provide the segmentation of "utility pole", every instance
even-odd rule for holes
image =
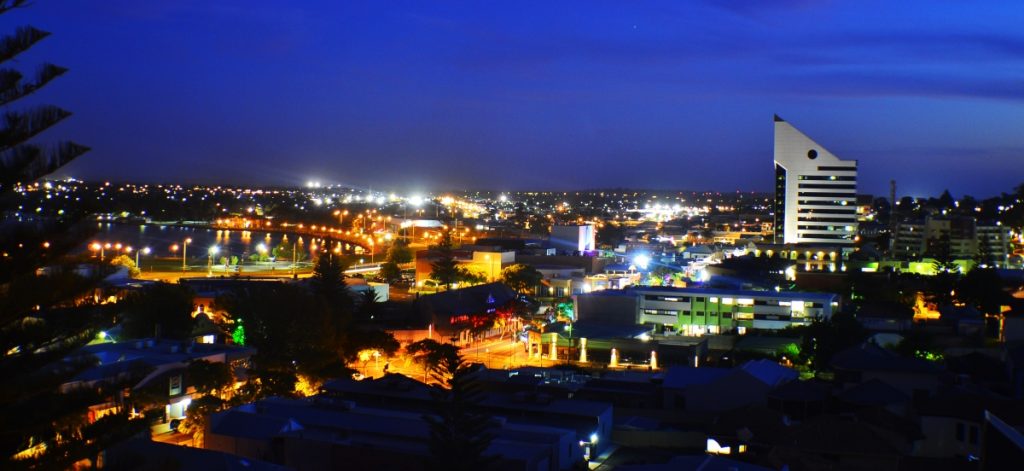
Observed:
[[[890,233],[889,250],[892,251],[895,247],[897,227],[898,222],[897,213],[896,188],[896,180],[890,180]]]

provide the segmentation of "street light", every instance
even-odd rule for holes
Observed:
[[[100,260],[102,261],[104,257],[104,249],[103,245],[97,242],[95,242],[90,245],[90,249],[94,251],[94,252],[98,251],[99,252]]]
[[[186,271],[186,267],[187,249],[188,244],[192,242],[192,238],[187,238],[183,241],[182,252],[182,272]]]
[[[148,255],[151,251],[150,247],[146,247],[136,251],[136,265],[141,273],[142,269],[140,263],[140,254],[144,253],[144,254]]]
[[[208,276],[212,276],[212,260],[213,256],[219,252],[219,247],[215,245],[209,248],[208,253]]]

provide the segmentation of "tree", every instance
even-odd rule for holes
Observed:
[[[381,266],[379,274],[380,278],[388,283],[393,284],[401,281],[401,269],[397,263],[389,260],[384,262]]]
[[[444,375],[450,365],[460,362],[459,351],[455,345],[445,343],[443,344],[431,339],[424,339],[407,345],[405,350],[410,354],[416,357],[419,362],[423,364],[424,368],[424,381],[426,381],[428,376],[435,377],[443,384],[448,380]]]
[[[199,398],[192,402],[186,412],[186,417],[181,426],[181,431],[186,434],[191,435],[193,439],[193,445],[200,448],[204,446],[205,432],[211,415],[223,409],[225,405],[225,401],[215,396],[207,395]]]
[[[457,261],[455,259],[450,231],[447,230],[443,232],[441,240],[435,248],[436,249],[438,258],[431,265],[431,272],[430,277],[435,280],[447,290],[453,284],[459,281],[461,275]]]
[[[351,296],[344,278],[344,272],[348,267],[340,258],[328,253],[318,257],[310,281],[314,293],[332,303],[339,303],[347,307],[351,306]]]
[[[237,345],[244,346],[246,342],[246,337],[244,325],[243,321],[239,318],[236,322],[236,325],[231,335],[233,343]]]
[[[380,306],[380,305],[376,291],[372,288],[363,291],[359,296],[360,300],[358,310],[360,320],[366,322],[374,319]]]
[[[984,314],[998,314],[1001,306],[1010,302],[1008,293],[1002,290],[1003,281],[995,268],[985,268],[975,267],[957,282],[955,292],[958,299],[967,304],[975,306]]]
[[[193,320],[191,315],[194,295],[190,289],[184,286],[164,283],[156,283],[145,288],[140,292],[132,294],[124,301],[127,307],[122,315],[125,336],[129,338],[141,338],[159,336],[177,339],[187,338],[192,330]]]
[[[127,268],[129,272],[129,276],[133,278],[137,278],[141,273],[130,256],[123,254],[113,258],[109,263],[114,266],[121,266]]]
[[[504,283],[520,294],[527,294],[537,287],[543,279],[543,275],[531,265],[517,263],[507,267],[502,270],[501,278]]]
[[[829,368],[833,355],[843,350],[860,344],[867,337],[867,333],[854,316],[848,313],[840,312],[827,319],[814,318],[810,325],[797,328],[797,332],[802,333],[802,344],[799,348],[801,362],[810,366],[815,370],[821,370]]]
[[[356,353],[347,334],[349,327],[348,319],[338,316],[336,306],[330,305],[321,297],[300,285],[290,284],[271,284],[256,290],[247,290],[218,298],[217,305],[231,314],[237,323],[244,326],[245,344],[258,350],[253,358],[254,368],[251,375],[258,379],[238,396],[251,399],[267,395],[288,395],[293,394],[298,374],[315,381],[344,375],[350,371],[344,364],[355,358]]]
[[[393,356],[401,346],[391,333],[381,330],[370,330],[360,332],[360,335],[354,340],[353,349],[358,351],[369,350],[375,350],[379,351],[386,356]]]
[[[72,113],[52,105],[33,105],[18,109],[11,109],[12,104],[38,91],[55,79],[65,74],[68,69],[45,62],[30,73],[11,68],[12,64],[18,64],[18,57],[51,34],[31,26],[23,26],[0,39],[0,107],[5,108],[0,125],[0,214],[10,209],[6,205],[15,204],[14,198],[7,198],[18,184],[29,184],[57,170],[88,151],[87,147],[71,142],[64,142],[48,145],[31,142],[40,134],[69,117]],[[11,222],[0,229],[0,252],[7,254],[0,258],[0,282],[6,282],[14,275],[32,271],[40,259],[47,253],[42,246],[43,240],[55,242],[66,238],[74,218],[65,217],[55,220],[34,221],[26,224]],[[28,0],[0,0],[0,15],[29,5]],[[7,237],[16,233],[18,237]]]
[[[486,451],[494,437],[492,418],[480,412],[478,404],[483,395],[483,389],[477,377],[477,370],[464,363],[456,348],[454,354],[444,355],[435,370],[435,380],[446,387],[433,390],[433,413],[423,416],[429,425],[430,435],[428,444],[431,454],[431,459],[427,464],[428,469],[437,470],[471,470],[488,469],[496,457],[486,455]]]
[[[413,254],[407,242],[403,240],[396,240],[389,249],[387,255],[386,260],[400,265],[408,263],[413,261]]]
[[[186,371],[186,381],[198,392],[202,394],[217,394],[231,386],[234,381],[230,366],[222,362],[212,362],[200,359],[191,361],[188,365]]]

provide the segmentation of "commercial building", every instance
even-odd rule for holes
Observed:
[[[970,260],[988,258],[987,262],[1001,267],[1005,266],[1010,250],[1010,233],[1008,228],[997,223],[981,223],[970,217],[958,216],[954,217],[929,215],[923,220],[905,221],[898,224],[892,248],[893,256],[898,259],[907,260],[916,260],[926,257],[934,257],[940,254],[947,255],[954,260]]]
[[[557,225],[552,227],[550,242],[552,246],[560,251],[572,254],[577,252],[581,254],[596,250],[596,234],[594,225],[584,224],[586,225]]]
[[[856,201],[857,162],[852,160],[841,160],[787,122],[775,115],[774,122],[775,198],[774,211],[775,243],[805,244],[852,245],[857,231],[857,208]]]
[[[490,282],[501,278],[502,270],[516,262],[515,252],[494,248],[483,250],[483,247],[473,247],[469,249],[465,246],[452,251],[452,255],[457,265],[473,273]],[[436,250],[421,250],[416,253],[415,262],[415,280],[418,287],[423,287],[427,281],[431,279],[431,274],[433,270],[433,264],[440,260],[442,254]]]
[[[652,325],[659,331],[690,335],[718,334],[735,330],[742,335],[751,329],[776,330],[809,323],[816,317],[828,318],[840,308],[840,298],[837,294],[824,293],[733,290],[705,288],[684,288],[637,286],[619,290],[609,290],[574,296],[575,310],[579,320],[620,324],[631,323]]]
[[[511,305],[516,297],[516,293],[506,285],[499,283],[489,283],[458,289],[454,289],[419,297],[415,302],[414,307],[421,320],[429,324],[429,337],[437,335],[440,340],[463,344],[475,338],[487,338],[519,330],[520,321],[512,313]],[[493,327],[496,318],[505,318],[502,329]]]

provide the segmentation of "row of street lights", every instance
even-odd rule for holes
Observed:
[[[112,243],[108,242],[104,243],[94,242],[88,247],[94,252],[99,252],[99,257],[102,262],[105,258],[105,251],[112,249],[118,252],[123,252],[130,255],[134,250],[135,254],[135,263],[141,272],[140,257],[141,254],[149,255],[152,251],[148,246],[138,250],[135,250],[130,246],[119,243]]]

